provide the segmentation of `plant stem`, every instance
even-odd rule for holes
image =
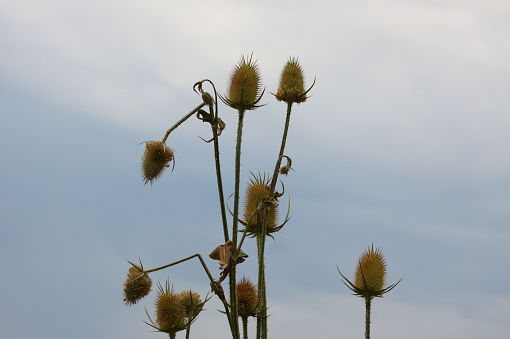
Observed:
[[[248,317],[242,317],[243,333],[243,339],[248,339]]]
[[[290,123],[290,119],[292,107],[292,102],[291,102],[287,104],[287,112],[285,125],[282,140],[281,146],[277,162],[275,166],[275,168],[271,184],[270,194],[273,194],[276,186],[278,174],[280,166],[284,152],[285,149],[287,136]]]
[[[370,326],[371,308],[371,299],[370,297],[366,297],[366,304],[365,302],[366,310],[366,314],[365,333],[365,339],[370,339]]]
[[[237,307],[237,292],[236,279],[237,249],[237,235],[238,231],[239,209],[240,173],[240,165],[242,137],[242,132],[244,116],[244,109],[240,108],[238,112],[239,116],[237,134],[235,165],[235,184],[234,201],[233,224],[232,239],[234,251],[236,253],[232,253],[233,258],[231,258],[229,275],[230,287],[230,301],[231,311],[232,333],[234,339],[240,338]]]
[[[157,267],[149,270],[145,270],[145,273],[149,273],[154,272],[173,266],[189,260],[195,257],[198,257],[207,275],[211,282],[214,282],[214,279],[211,274],[202,258],[200,254],[198,254],[198,253],[182,259],[163,266]]]
[[[217,180],[219,196],[220,205],[222,220],[225,242],[229,241],[228,227],[226,213],[225,205],[224,192],[222,182],[221,169],[220,160],[219,153],[220,155],[219,148],[219,144],[217,132],[215,124],[217,124],[217,120],[212,124],[211,124],[213,135],[214,152],[216,172],[217,176]],[[210,112],[211,116],[214,116],[213,108],[211,104],[210,108]]]
[[[234,200],[233,223],[233,228],[232,241],[234,245],[234,248],[237,248],[237,235],[239,215],[239,209],[240,187],[240,164],[241,154],[242,134],[244,114],[244,110],[239,108],[239,117],[237,135],[236,149],[235,162],[235,187]]]
[[[182,118],[169,129],[167,131],[165,134],[164,138],[162,140],[163,143],[165,143],[170,133],[174,130],[181,124],[194,114],[199,110],[206,105],[208,105],[204,102],[202,102],[202,103],[186,115]]]
[[[264,262],[265,240],[267,231],[268,209],[264,213],[263,223],[261,235],[257,237],[257,243],[259,271],[258,288],[259,298],[261,307],[257,321],[257,339],[267,339],[267,302],[265,278],[265,266]],[[285,149],[287,136],[290,123],[290,119],[292,108],[292,102],[287,103],[287,113],[280,150],[277,160],[272,178],[270,189],[269,196],[273,195],[275,191],[278,176],[283,154]]]
[[[262,235],[257,235],[257,249],[259,269],[258,274],[258,287],[257,287],[259,299],[259,313],[257,316],[257,339],[263,338],[267,338],[267,309],[266,290],[265,277],[264,252],[264,243]]]

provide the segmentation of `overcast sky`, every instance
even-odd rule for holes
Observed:
[[[280,199],[282,216],[291,198],[291,221],[268,244],[267,265],[270,338],[362,338],[364,333],[364,302],[343,286],[336,267],[351,278],[358,257],[369,245],[380,246],[387,259],[390,284],[403,277],[401,283],[382,299],[372,302],[372,335],[381,339],[414,338],[510,338],[510,245],[510,2],[502,0],[473,1],[447,0],[368,1],[296,0],[223,1],[119,0],[59,1],[1,0],[0,5],[0,264],[0,337],[5,339],[106,338],[165,338],[164,334],[150,333],[144,306],[153,315],[154,292],[132,308],[123,304],[122,288],[130,261],[140,260],[150,269],[201,252],[213,274],[219,274],[217,263],[206,256],[223,241],[211,145],[198,138],[210,139],[210,127],[193,118],[174,131],[166,143],[175,150],[176,166],[152,186],[144,186],[139,168],[145,140],[160,140],[168,128],[202,101],[191,89],[196,80],[211,79],[220,93],[225,93],[230,72],[241,56],[253,54],[259,66],[266,91],[262,103],[267,105],[245,115],[241,184],[243,191],[251,173],[272,171],[278,153],[286,106],[273,98],[282,66],[291,55],[300,59],[309,85],[317,79],[308,102],[294,107],[286,152],[292,158],[294,171],[284,180],[286,195]],[[197,260],[153,274],[154,283],[170,279],[177,291],[192,288],[205,297],[210,285]],[[220,103],[220,115],[228,126],[220,138],[225,194],[233,193],[236,112]],[[213,297],[191,331],[194,338],[225,338],[230,333],[218,299]],[[256,250],[251,238],[244,249],[250,256],[238,271],[256,281]]]

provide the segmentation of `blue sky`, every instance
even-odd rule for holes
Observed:
[[[150,332],[143,305],[152,313],[153,293],[136,306],[126,307],[122,301],[122,287],[129,264],[124,260],[142,260],[146,267],[159,266],[199,252],[205,257],[224,240],[218,207],[212,148],[197,137],[210,138],[210,128],[193,118],[174,131],[167,142],[176,152],[175,171],[167,173],[151,187],[143,185],[139,165],[144,140],[161,140],[166,130],[201,101],[191,88],[197,80],[212,79],[220,93],[225,93],[231,68],[242,55],[254,53],[266,87],[265,106],[246,115],[243,141],[242,188],[252,173],[273,169],[284,121],[285,105],[276,101],[269,92],[275,92],[280,70],[289,56],[300,57],[308,84],[318,79],[308,102],[294,107],[286,152],[293,160],[294,171],[285,180],[284,209],[290,195],[292,219],[268,246],[267,269],[270,337],[356,338],[364,335],[364,304],[341,283],[336,267],[351,276],[358,256],[371,244],[382,247],[388,261],[390,283],[404,277],[396,289],[372,304],[373,335],[379,338],[509,338],[510,222],[510,41],[510,5],[505,1],[256,1],[5,1],[0,2],[0,225],[0,268],[3,273],[0,294],[0,337],[36,339],[164,337]],[[153,274],[154,282],[170,279],[177,290],[192,288],[205,296],[209,282],[196,261]],[[233,191],[236,112],[220,103],[220,115],[228,126],[221,138],[222,166],[227,196]],[[221,338],[229,334],[219,300],[213,297],[191,331],[195,337]],[[251,257],[239,267],[239,274],[256,279],[256,250],[250,241],[244,249]],[[217,263],[206,258],[209,268],[217,274]]]

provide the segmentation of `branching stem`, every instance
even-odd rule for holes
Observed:
[[[170,133],[174,130],[181,124],[194,114],[199,110],[206,105],[208,104],[204,102],[202,102],[202,103],[186,115],[182,118],[169,129],[167,131],[165,134],[164,138],[162,140],[163,143],[165,143]]]
[[[266,294],[265,271],[264,257],[265,247],[265,241],[267,230],[267,224],[269,211],[266,209],[264,213],[262,230],[261,235],[257,236],[258,265],[259,265],[258,289],[260,304],[260,310],[259,315],[257,318],[257,339],[267,339],[267,298]],[[275,190],[280,167],[285,148],[288,131],[290,123],[290,119],[292,107],[292,102],[287,103],[287,112],[286,119],[279,155],[277,160],[272,178],[270,189],[269,196],[273,196]]]

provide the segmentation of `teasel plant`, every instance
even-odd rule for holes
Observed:
[[[145,310],[150,322],[145,322],[150,326],[154,328],[157,332],[163,332],[169,334],[170,339],[174,339],[178,331],[186,330],[186,339],[189,339],[191,324],[195,321],[199,314],[203,309],[204,304],[208,301],[208,296],[203,302],[197,292],[190,290],[186,290],[179,293],[174,292],[173,285],[167,280],[164,287],[158,283],[158,289],[155,306],[156,310],[156,321],[153,321],[146,308]]]
[[[242,56],[231,72],[226,96],[219,95],[212,81],[205,79],[194,84],[193,90],[201,96],[202,102],[169,128],[161,141],[154,140],[144,142],[145,148],[141,164],[143,182],[152,184],[162,176],[166,168],[175,165],[174,151],[166,143],[171,133],[182,124],[194,115],[200,120],[211,124],[212,138],[203,141],[213,144],[218,194],[224,239],[225,242],[215,247],[208,257],[218,261],[221,272],[217,280],[212,276],[202,256],[198,253],[162,266],[147,270],[141,265],[128,261],[131,265],[125,285],[125,303],[131,306],[150,293],[151,283],[149,274],[194,259],[199,260],[210,282],[212,292],[219,298],[223,305],[222,311],[226,316],[233,339],[240,339],[239,317],[243,323],[243,338],[247,338],[247,324],[249,316],[257,318],[256,339],[267,339],[267,298],[265,272],[265,241],[267,236],[273,237],[289,221],[290,201],[286,216],[282,224],[277,225],[279,199],[284,193],[283,184],[281,193],[276,190],[279,175],[288,175],[291,169],[292,160],[288,155],[284,154],[292,109],[292,105],[305,102],[314,83],[305,91],[304,73],[297,58],[289,58],[280,75],[279,87],[274,95],[278,101],[287,103],[286,118],[280,148],[273,173],[253,175],[246,190],[244,214],[240,213],[241,148],[245,113],[263,106],[260,102],[265,91],[262,85],[260,70],[252,55]],[[150,316],[148,324],[158,331],[168,333],[171,338],[175,338],[176,333],[185,329],[189,338],[189,327],[195,320],[208,298],[202,302],[195,292],[175,293],[169,282],[164,285],[158,284],[155,322]],[[218,116],[218,98],[226,105],[236,110],[238,114],[235,154],[233,205],[232,211],[228,206],[224,193],[221,169],[219,138],[226,126],[225,122]],[[249,257],[241,249],[246,238],[256,238],[258,265],[258,277],[256,286],[244,277],[238,283],[236,275],[237,266]],[[188,304],[201,307],[191,311],[177,307],[177,300],[184,300],[187,293]],[[225,294],[221,284],[228,277],[228,295]],[[212,87],[213,95],[205,91],[204,87]],[[231,227],[227,216],[227,209],[232,217]]]
[[[371,317],[371,302],[373,298],[378,297],[382,298],[384,294],[386,294],[398,285],[402,279],[392,285],[386,286],[387,266],[386,260],[382,252],[381,248],[377,247],[375,250],[373,245],[364,251],[358,260],[355,272],[354,284],[343,275],[337,267],[338,271],[342,277],[342,282],[352,291],[354,295],[364,298],[365,302],[365,339],[370,339]]]
[[[240,318],[242,319],[243,333],[243,339],[248,339],[248,317],[257,317],[258,313],[259,299],[257,289],[255,285],[248,278],[244,277],[237,283],[236,291],[237,295],[238,313]]]

